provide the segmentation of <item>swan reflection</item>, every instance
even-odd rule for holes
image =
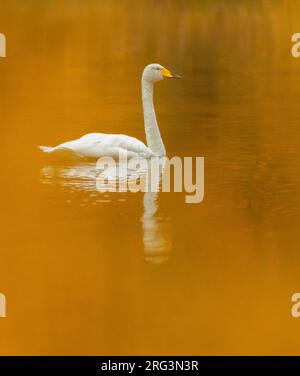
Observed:
[[[42,168],[41,173],[41,182],[47,184],[57,184],[72,191],[83,191],[90,192],[90,196],[94,202],[110,202],[110,200],[100,200],[99,196],[107,198],[109,192],[127,192],[129,186],[131,192],[136,191],[143,191],[143,213],[140,219],[142,228],[145,260],[157,264],[163,263],[169,259],[171,249],[170,232],[169,223],[163,218],[157,217],[158,205],[158,196],[164,164],[164,160],[161,161],[161,169],[159,174],[151,174],[150,163],[150,159],[146,164],[141,160],[136,159],[134,169],[116,162],[109,164],[108,162],[103,169],[94,163],[83,163],[65,166],[59,166],[55,165]]]

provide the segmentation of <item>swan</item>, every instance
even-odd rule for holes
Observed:
[[[54,147],[44,146],[38,146],[44,153],[51,153],[59,151],[68,151],[79,157],[98,158],[103,156],[108,157],[117,158],[121,156],[134,157],[139,156],[147,158],[154,156],[166,156],[166,151],[162,140],[157,122],[153,101],[153,89],[154,83],[166,78],[181,78],[179,75],[172,73],[160,64],[148,64],[143,71],[141,82],[142,90],[142,100],[144,120],[144,125],[147,143],[147,146],[141,141],[136,138],[127,135],[117,134],[91,133],[85,135],[78,139],[65,142]]]

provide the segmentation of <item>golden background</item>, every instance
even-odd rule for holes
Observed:
[[[0,0],[0,31],[7,37],[7,58],[0,60],[1,170],[1,230],[0,291],[6,295],[8,317],[0,320],[0,354],[5,355],[250,355],[299,354],[300,321],[291,316],[291,295],[300,290],[299,270],[300,260],[299,234],[300,218],[299,152],[300,138],[300,60],[291,56],[291,35],[299,31],[300,2],[291,0],[249,1],[120,1],[72,0],[68,1]],[[198,205],[184,204],[184,193],[160,193],[157,198],[157,211],[148,224],[154,241],[162,255],[161,259],[149,256],[145,240],[143,193],[100,194],[96,190],[87,165],[73,165],[40,152],[37,145],[54,145],[90,132],[125,133],[144,140],[140,92],[140,76],[144,65],[157,62],[182,75],[182,80],[160,82],[155,89],[156,110],[162,134],[169,156],[205,156],[205,199]]]

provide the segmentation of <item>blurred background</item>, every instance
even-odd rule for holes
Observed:
[[[0,60],[1,156],[1,206],[0,291],[6,295],[8,317],[0,320],[0,354],[8,355],[299,355],[300,322],[291,316],[291,296],[300,289],[299,272],[300,178],[299,174],[300,116],[300,60],[291,56],[291,35],[299,31],[300,2],[291,0],[108,1],[92,0],[0,0],[0,32],[7,36],[7,58]],[[140,94],[140,78],[144,65],[156,62],[183,76],[182,80],[165,80],[155,86],[155,103],[158,120],[168,156],[205,156],[205,199],[197,205],[184,203],[184,193],[162,193],[147,198],[141,193],[100,193],[96,190],[94,164],[72,162],[42,154],[37,145],[54,145],[90,132],[125,133],[145,141]]]

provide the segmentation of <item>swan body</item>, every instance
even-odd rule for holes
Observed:
[[[66,142],[54,147],[40,146],[38,147],[46,153],[51,153],[59,151],[68,151],[73,153],[79,157],[94,158],[98,158],[102,156],[106,156],[115,158],[126,153],[128,157],[141,156],[148,158],[154,155],[152,151],[141,141],[133,137],[127,136],[128,135],[116,134],[90,133],[78,139]]]
[[[75,140],[65,142],[54,147],[44,146],[38,146],[44,153],[53,153],[59,151],[67,151],[72,153],[79,157],[93,158],[97,158],[105,156],[117,158],[122,155],[130,157],[140,156],[146,158],[153,156],[164,156],[166,153],[165,149],[158,126],[153,101],[153,89],[154,83],[165,78],[180,78],[180,76],[173,74],[168,70],[159,64],[150,64],[144,69],[142,77],[142,99],[144,119],[144,124],[147,142],[147,147],[142,141],[130,136],[119,134],[89,133]]]

